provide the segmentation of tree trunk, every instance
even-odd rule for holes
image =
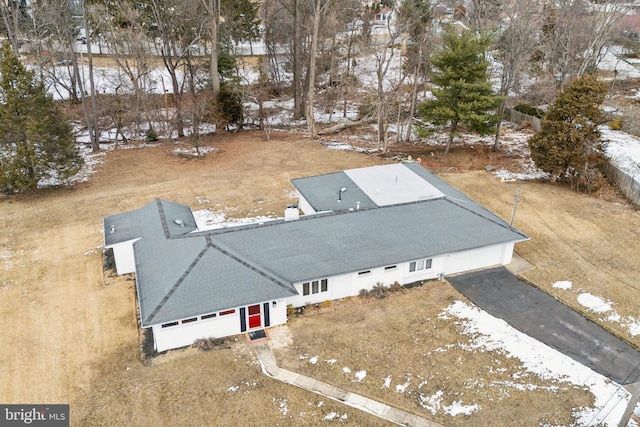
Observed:
[[[447,144],[445,148],[444,154],[448,154],[450,151],[451,146],[458,126],[458,121],[453,121],[451,127]]]
[[[15,29],[10,21],[11,14],[9,10],[10,5],[3,0],[0,4],[0,12],[2,15],[3,22],[7,31],[7,35],[11,43],[13,51],[18,58],[19,56],[19,50],[16,33],[17,29]]]
[[[500,150],[500,132],[501,124],[503,120],[504,113],[505,111],[506,101],[503,101],[498,109],[499,119],[497,126],[494,142],[494,144],[492,149],[495,153],[496,152]]]
[[[321,130],[317,132],[317,135],[327,135],[334,134],[346,129],[364,124],[370,123],[373,121],[372,117],[368,116],[358,121],[341,123]]]
[[[298,119],[303,116],[303,111],[301,86],[301,76],[302,72],[301,67],[302,41],[301,32],[301,24],[298,0],[294,0],[294,9],[293,13],[294,23],[293,58],[293,92],[294,104],[293,119]]]
[[[220,14],[220,0],[209,0],[208,5],[209,12],[211,15],[211,24],[209,30],[211,41],[210,66],[210,74],[212,85],[212,93],[214,101],[216,103],[220,92],[220,80],[218,72],[218,38]]]
[[[408,118],[406,134],[405,143],[410,143],[411,139],[412,125],[413,119],[415,112],[417,100],[417,96],[418,80],[420,67],[422,60],[422,48],[421,44],[418,48],[418,60],[416,66],[414,70],[414,78],[412,87],[412,91],[410,109],[410,113]]]
[[[321,14],[323,9],[321,5],[322,0],[315,0],[315,6],[312,33],[312,38],[311,42],[309,68],[307,76],[308,77],[305,115],[309,132],[312,139],[316,138],[315,120],[314,115],[313,106],[315,90],[316,53],[317,49],[320,20]]]
[[[89,69],[90,95],[91,97],[91,116],[93,132],[90,136],[91,140],[92,151],[96,152],[100,150],[99,141],[99,132],[97,116],[98,112],[95,87],[93,67],[92,45],[91,38],[91,32],[87,25],[85,4],[82,4],[83,10],[83,21],[86,32],[87,54]]]

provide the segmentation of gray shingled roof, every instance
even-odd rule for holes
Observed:
[[[260,224],[197,232],[189,207],[161,200],[157,200],[137,210],[105,218],[105,246],[139,238],[134,244],[137,288],[143,327],[270,300],[296,295],[294,283],[389,265],[497,244],[527,240],[527,236],[419,166],[408,164],[409,168],[443,193],[444,197],[395,205],[378,207],[356,187],[350,187],[342,196],[354,195],[361,204],[360,210],[336,212],[306,216],[294,221],[272,221]],[[351,185],[348,175],[338,173],[307,179],[294,180],[297,189],[306,191],[310,199],[316,190]],[[331,203],[331,199],[320,197],[318,203]],[[177,218],[183,220],[183,226],[173,222]],[[113,223],[116,232],[108,233]]]
[[[355,209],[357,202],[360,202],[360,209],[378,207],[348,176],[344,171],[311,177],[292,179],[291,182],[298,192],[304,196],[307,201],[316,212],[327,211],[338,211],[347,210],[351,208]],[[343,187],[347,190],[339,195],[338,194]]]
[[[373,268],[508,242],[526,240],[527,236],[516,230],[494,215],[481,215],[445,198],[349,212],[308,216],[295,221],[267,223],[246,228],[210,234],[213,240],[292,283]]]

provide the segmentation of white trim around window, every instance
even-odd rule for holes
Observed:
[[[428,259],[422,259],[410,262],[409,265],[409,272],[416,272],[429,269],[432,267],[432,259],[430,258]]]

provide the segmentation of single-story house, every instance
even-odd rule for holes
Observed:
[[[162,351],[190,345],[199,338],[216,338],[254,331],[286,323],[288,306],[296,307],[357,295],[363,289],[370,289],[379,282],[388,285],[397,282],[407,284],[465,271],[510,263],[515,243],[526,240],[527,236],[414,162],[355,169],[291,180],[299,195],[298,205],[287,206],[284,219],[255,224],[199,231],[190,207],[158,199],[138,209],[104,218],[105,248],[113,248],[117,274],[135,273],[141,328],[152,328],[155,350]]]

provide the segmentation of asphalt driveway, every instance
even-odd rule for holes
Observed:
[[[494,316],[502,319],[518,330],[556,349],[584,365],[620,384],[628,384],[640,381],[640,352],[625,342],[554,298],[520,279],[503,267],[500,267],[446,278],[454,287],[479,307]]]

